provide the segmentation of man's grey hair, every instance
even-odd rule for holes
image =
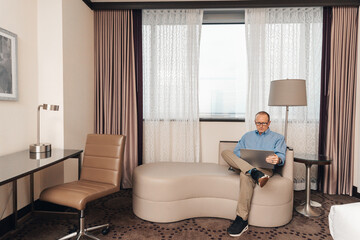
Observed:
[[[261,111],[257,113],[256,112],[255,118],[255,120],[257,116],[260,115],[267,115],[268,119],[269,122],[270,120],[270,115],[265,111]]]

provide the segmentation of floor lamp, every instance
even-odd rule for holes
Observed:
[[[286,79],[284,80],[275,80],[271,81],[269,98],[268,105],[271,106],[286,106],[285,130],[284,136],[286,143],[287,138],[288,116],[289,106],[307,106],[306,89],[306,81],[301,79]]]

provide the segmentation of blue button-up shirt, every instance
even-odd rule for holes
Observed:
[[[248,132],[240,139],[235,148],[233,152],[240,158],[240,149],[247,149],[264,150],[273,151],[281,160],[278,166],[283,166],[285,162],[286,145],[284,137],[280,134],[273,132],[268,128],[265,132],[260,135],[257,130]]]

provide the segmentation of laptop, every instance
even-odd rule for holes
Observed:
[[[272,155],[275,153],[272,151],[259,150],[247,149],[240,149],[240,153],[241,159],[242,159],[246,161],[253,166],[257,168],[261,168],[274,169],[276,165],[268,163],[265,160],[267,156]]]

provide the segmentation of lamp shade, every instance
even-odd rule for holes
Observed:
[[[277,80],[271,81],[269,98],[268,105],[271,106],[307,106],[306,89],[306,81],[301,79],[287,79],[285,80]]]

